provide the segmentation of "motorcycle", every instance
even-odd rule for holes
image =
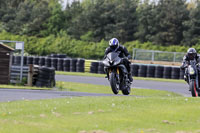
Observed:
[[[199,80],[199,74],[198,76],[199,71],[198,68],[199,68],[197,63],[196,60],[191,60],[189,64],[190,64],[186,70],[186,72],[188,79],[189,88],[193,97],[197,97],[200,96]]]
[[[123,59],[119,57],[119,53],[117,52],[110,52],[103,61],[104,67],[104,69],[107,75],[107,77],[110,83],[110,85],[114,94],[118,94],[120,89],[124,95],[129,95],[131,91],[131,83],[128,77],[128,72],[125,66],[122,62],[123,62]]]

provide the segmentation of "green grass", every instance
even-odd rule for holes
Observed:
[[[89,73],[85,72],[87,73],[75,72],[70,72],[56,71],[56,74],[59,75],[66,75],[79,76],[83,76],[98,77],[104,77],[107,75],[103,74],[97,74]],[[139,80],[150,80],[155,81],[170,82],[185,83],[185,82],[182,78],[181,80],[169,79],[155,78],[151,78],[137,77],[133,77],[134,79]]]
[[[179,131],[195,132],[199,131],[200,118],[198,117],[200,106],[200,99],[196,98],[170,97],[122,97],[116,97],[71,97],[60,99],[29,101],[18,101],[6,103],[0,103],[0,132],[3,133],[81,133],[81,131],[87,131],[83,133],[94,133],[94,131],[102,130],[98,133],[104,133],[103,130],[112,133],[158,133],[156,132],[165,133],[175,133]]]
[[[83,92],[96,93],[100,93],[113,94],[113,93],[110,86],[98,85],[87,84],[81,83],[65,82],[57,82],[56,86],[61,90],[70,91]],[[174,96],[181,96],[179,95],[171,92],[165,91],[156,90],[144,89],[136,89],[132,88],[131,93],[130,95],[143,96],[153,97]],[[122,94],[120,90],[119,94]]]
[[[145,89],[132,89],[131,95],[135,95],[140,97],[121,96],[99,97],[68,97],[60,99],[40,100],[36,100],[32,101],[28,100],[8,102],[0,102],[0,133],[159,133],[182,133],[191,132],[198,133],[199,131],[200,117],[198,117],[200,106],[200,99],[196,98],[186,98],[174,93],[165,91]],[[111,88],[108,86],[87,84],[68,82],[57,82],[57,87],[61,90],[97,93],[112,93]]]

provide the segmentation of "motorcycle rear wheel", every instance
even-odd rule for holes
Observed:
[[[191,91],[192,97],[198,97],[198,92],[196,86],[196,81],[191,81],[189,84],[189,85]]]
[[[119,92],[119,85],[117,81],[116,74],[112,72],[110,75],[110,83],[112,90],[114,94],[118,94]]]

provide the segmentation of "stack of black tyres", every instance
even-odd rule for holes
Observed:
[[[140,77],[146,77],[147,75],[147,65],[141,65],[139,66],[138,75]]]
[[[71,59],[70,62],[70,72],[76,72],[76,67],[77,59]]]
[[[40,58],[36,56],[37,57],[33,57],[33,64],[35,65],[39,65],[39,60]]]
[[[33,57],[32,56],[28,56],[27,59],[27,65],[32,64],[33,64]]]
[[[47,67],[51,67],[51,58],[50,57],[46,57],[45,60],[45,66]]]
[[[66,54],[57,54],[57,58],[66,58],[67,57]]]
[[[98,73],[101,74],[105,74],[104,68],[104,64],[101,62],[99,62],[98,69]]]
[[[90,69],[90,73],[98,73],[98,70],[99,62],[91,62]]]
[[[52,54],[48,57],[54,58],[58,58],[57,54]]]
[[[172,70],[172,74],[171,78],[174,79],[179,79],[180,77],[180,67],[173,67]]]
[[[27,66],[27,56],[24,56],[23,59],[23,65]]]
[[[171,79],[172,67],[168,66],[166,66],[164,67],[163,78],[167,79]]]
[[[21,63],[21,56],[15,56],[14,63],[14,65],[20,65]]]
[[[84,72],[85,70],[85,60],[80,58],[81,59],[78,59],[76,66],[76,71],[79,72]]]
[[[131,68],[132,76],[138,76],[139,65],[137,64],[131,64]]]
[[[155,74],[155,78],[163,78],[163,76],[164,66],[156,66]]]
[[[155,77],[155,70],[156,66],[152,65],[148,65],[147,70],[147,77]]]
[[[41,66],[45,66],[45,57],[40,57],[39,62],[40,67]]]
[[[70,70],[70,58],[65,58],[63,62],[63,67],[64,71],[65,71],[69,72]]]
[[[14,65],[15,60],[15,56],[13,54],[12,59],[12,64]]]
[[[63,64],[64,60],[65,59],[59,58],[57,64],[57,70],[61,71],[65,70],[63,68]]]
[[[39,68],[39,72],[36,82],[36,86],[39,87],[49,87],[51,88],[55,86],[55,69],[51,67],[47,67],[43,66]]]
[[[58,58],[51,58],[51,67],[54,67],[56,71],[57,70],[59,70],[57,68]]]

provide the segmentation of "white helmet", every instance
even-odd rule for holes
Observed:
[[[119,42],[117,38],[112,38],[109,42],[109,44],[110,48],[114,50],[118,48],[119,46]]]

